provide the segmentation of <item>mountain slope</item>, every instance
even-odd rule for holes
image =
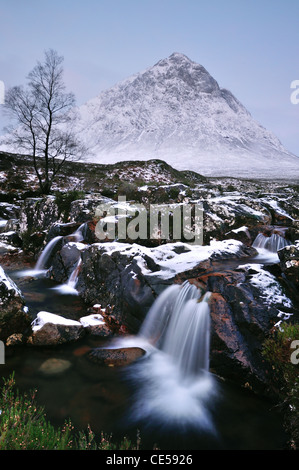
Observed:
[[[87,160],[101,163],[112,163],[125,160],[140,160],[156,158],[162,159],[179,170],[191,169],[206,176],[285,177],[299,175],[299,158],[289,153],[275,136],[256,122],[242,104],[228,90],[220,88],[216,80],[200,65],[193,62],[183,54],[175,53],[168,58],[160,61],[155,65],[141,73],[133,76],[102,93],[79,108],[78,132],[88,148]]]

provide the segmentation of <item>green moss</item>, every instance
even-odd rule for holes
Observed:
[[[72,202],[76,200],[83,199],[85,195],[86,194],[82,191],[76,190],[72,190],[64,193],[62,192],[56,192],[55,195],[55,200],[58,207],[58,211],[59,217],[63,216],[62,217],[63,222],[65,223],[68,221],[71,205]]]
[[[47,419],[43,408],[38,406],[35,401],[36,390],[29,393],[21,395],[15,387],[14,373],[8,379],[4,379],[4,384],[0,391],[0,450],[117,450],[137,450],[139,447],[139,439],[137,435],[137,444],[133,445],[131,441],[125,438],[118,444],[112,442],[112,436],[106,436],[103,432],[97,440],[89,426],[86,432],[75,432],[74,427],[70,421],[66,421],[62,427],[55,428]]]

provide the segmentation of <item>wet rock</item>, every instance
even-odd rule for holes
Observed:
[[[46,241],[48,242],[52,239],[58,236],[64,236],[62,237],[68,236],[72,234],[78,229],[81,224],[77,222],[61,223],[55,222],[51,227],[48,233]]]
[[[77,288],[86,302],[90,304],[95,304],[99,302],[105,307],[109,306],[109,316],[114,315],[116,322],[119,320],[119,326],[125,324],[132,331],[137,331],[146,312],[154,300],[155,296],[153,290],[145,278],[137,261],[132,254],[116,251],[111,254],[105,253],[105,249],[96,244],[91,246],[82,253],[82,268],[78,281]]]
[[[63,244],[65,241],[63,238],[60,243],[60,246],[56,252],[51,260],[51,267],[48,273],[48,277],[54,278],[56,282],[63,283],[67,282],[72,273],[81,257],[81,251],[88,247],[81,243],[71,242]]]
[[[253,264],[241,266],[235,270],[219,272],[201,273],[198,278],[212,294],[210,299],[212,332],[211,343],[211,367],[220,375],[243,385],[248,382],[257,390],[265,389],[267,382],[267,367],[262,356],[262,346],[271,329],[280,319],[285,312],[286,317],[292,310],[292,302],[285,294],[283,289],[272,274],[258,266]]]
[[[136,347],[130,348],[108,349],[103,349],[97,348],[91,351],[88,355],[89,359],[92,361],[102,365],[113,366],[127,366],[141,357],[146,353],[143,349]]]
[[[253,239],[248,228],[249,227],[243,226],[236,229],[234,229],[225,234],[225,239],[234,239],[240,241],[245,245],[250,246],[252,245]]]
[[[25,300],[22,293],[13,281],[6,274],[0,265],[0,339],[5,340],[14,333],[24,333],[28,330],[30,330],[31,319],[27,308],[25,304]]]

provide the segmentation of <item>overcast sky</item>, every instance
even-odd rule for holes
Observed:
[[[45,50],[51,48],[64,56],[65,78],[68,89],[75,93],[79,105],[120,81],[151,66],[174,52],[180,52],[204,66],[222,87],[228,88],[263,126],[275,133],[287,149],[299,156],[299,106],[291,103],[291,82],[299,79],[299,0],[68,0],[0,0],[0,79],[7,89],[11,86],[25,84],[27,75],[39,59],[43,60]],[[4,122],[0,104],[1,129]]]

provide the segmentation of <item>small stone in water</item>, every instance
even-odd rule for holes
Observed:
[[[61,373],[65,371],[71,367],[71,362],[63,359],[53,358],[51,358],[42,363],[42,364],[39,369],[39,371],[46,375],[52,375]]]

